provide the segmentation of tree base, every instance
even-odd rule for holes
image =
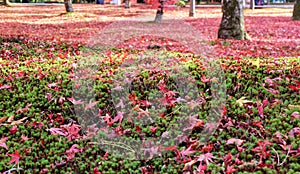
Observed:
[[[156,16],[154,22],[157,23],[161,23],[162,21],[162,16],[163,14],[159,11],[157,11]]]
[[[296,3],[294,6],[293,15],[292,20],[300,20],[300,3]]]

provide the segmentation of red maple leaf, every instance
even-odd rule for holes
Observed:
[[[182,150],[180,153],[182,156],[183,157],[187,156],[187,155],[197,152],[195,150],[191,150],[192,146],[191,144],[187,149]]]
[[[93,172],[95,174],[102,174],[102,172],[99,172],[98,167],[94,167]]]
[[[226,174],[230,174],[235,172],[237,169],[234,169],[234,165],[232,166],[227,166],[226,170]]]
[[[202,74],[201,81],[204,83],[210,82],[210,79],[207,79],[205,75],[206,74]]]
[[[258,104],[257,109],[258,107],[258,112],[261,117],[264,117],[264,112],[263,105],[262,104]]]
[[[158,88],[162,93],[166,93],[167,91],[166,84],[164,82],[160,82],[162,83],[159,83]]]
[[[227,106],[223,106],[223,110],[222,115],[226,115],[228,111],[226,107]]]
[[[295,91],[298,91],[300,88],[300,86],[296,87],[298,86],[288,85],[289,88]]]
[[[20,155],[16,149],[14,154],[7,154],[13,158],[9,161],[9,163],[7,164],[15,163],[15,165],[17,165],[19,161],[20,157]]]

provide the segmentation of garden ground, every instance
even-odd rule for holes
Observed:
[[[92,77],[95,81],[95,101],[85,105],[74,97],[75,63],[89,57],[85,54],[94,38],[101,36],[102,32],[113,23],[127,18],[154,19],[155,10],[144,6],[135,6],[129,10],[116,6],[80,5],[74,4],[75,14],[64,14],[64,6],[14,7],[0,7],[0,68],[0,172],[23,170],[27,173],[124,173],[230,173],[238,172],[251,173],[293,173],[300,172],[300,75],[300,22],[291,20],[292,9],[269,9],[245,10],[245,24],[252,41],[221,40],[216,37],[222,13],[220,8],[197,8],[197,18],[187,18],[188,9],[171,9],[164,14],[168,22],[179,19],[194,27],[201,35],[201,39],[214,51],[215,57],[223,73],[226,98],[220,109],[215,111],[220,115],[215,131],[204,144],[200,134],[207,128],[212,128],[207,120],[214,102],[210,98],[215,79],[210,77],[209,69],[199,56],[190,54],[189,45],[183,45],[180,41],[168,38],[154,37],[155,33],[127,40],[100,54],[92,53],[103,58],[97,62],[97,73]],[[187,68],[194,79],[202,102],[195,105],[191,103],[187,108],[179,101],[183,98],[178,97],[171,80],[160,71],[154,68],[142,71],[134,80],[129,98],[131,106],[137,110],[138,117],[146,113],[157,121],[144,127],[127,119],[126,115],[120,115],[112,104],[113,74],[118,73],[123,62],[140,54],[152,54],[153,44],[157,50],[154,55],[163,55],[175,62],[180,62]],[[99,147],[94,139],[89,138],[91,134],[103,135],[103,131],[112,128],[115,133],[123,136],[129,141],[160,136],[169,129],[167,124],[186,117],[190,122],[190,134],[179,145],[171,141],[161,145],[150,145],[146,156],[153,156],[156,148],[166,151],[161,157],[133,161],[107,152]],[[107,127],[84,132],[81,120],[76,109],[80,109],[90,116],[95,106],[99,109],[99,119],[103,118]],[[148,101],[153,91],[160,93],[164,96],[160,103],[168,109],[161,108],[153,111]],[[201,111],[195,116],[185,115],[185,110],[197,108]],[[189,33],[183,30],[181,34],[188,37]],[[155,23],[147,26],[155,28]]]

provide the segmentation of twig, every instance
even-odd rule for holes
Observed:
[[[276,153],[277,159],[277,166],[279,166],[280,162],[280,160],[278,152],[272,147],[271,147],[274,152]]]
[[[276,150],[272,147],[272,150],[276,153],[277,159],[277,166],[280,166],[285,163],[286,160],[290,152],[290,148],[289,146],[288,151],[283,161],[280,163],[280,159],[279,155]]]
[[[23,168],[14,168],[15,164],[12,168],[7,171],[6,171],[2,174],[11,174],[12,171],[16,171],[23,170]]]

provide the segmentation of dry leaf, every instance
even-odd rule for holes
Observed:
[[[9,123],[13,122],[14,118],[13,114],[12,116],[9,117],[7,121]]]
[[[10,124],[12,125],[15,125],[23,123],[24,120],[28,118],[26,117],[23,118],[16,121],[14,121]]]
[[[0,123],[2,123],[6,121],[8,117],[9,116],[5,116],[0,119]]]
[[[258,69],[260,66],[260,59],[258,57],[258,59],[254,61],[252,60],[249,61],[253,64],[251,65],[253,65],[257,67]]]
[[[183,170],[184,171],[189,170],[193,164],[197,162],[198,161],[194,159],[194,160],[191,161],[187,163],[185,163]]]
[[[236,142],[237,146],[241,146],[242,144],[245,140],[238,139],[234,138],[230,138],[229,141],[228,139],[226,144],[228,145],[229,144],[235,144]]]
[[[251,103],[253,102],[249,100],[245,100],[246,97],[242,97],[236,101],[242,108],[243,104],[247,103]]]

